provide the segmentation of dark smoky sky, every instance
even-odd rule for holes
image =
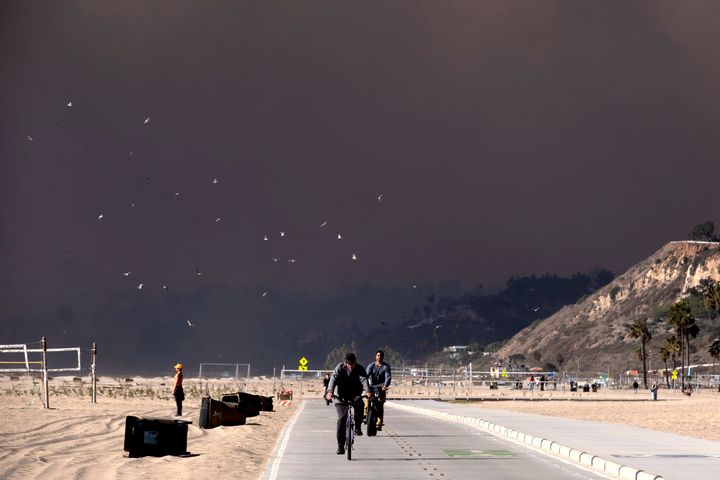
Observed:
[[[14,317],[73,304],[85,294],[101,304],[105,298],[160,293],[164,283],[175,293],[212,285],[321,292],[345,283],[408,286],[414,282],[459,279],[464,285],[503,284],[510,275],[551,272],[567,274],[600,265],[619,273],[669,240],[686,238],[691,225],[718,218],[720,90],[720,4],[716,2],[636,1],[601,2],[549,1],[313,1],[86,1],[54,2],[3,1],[0,10],[0,314]]]

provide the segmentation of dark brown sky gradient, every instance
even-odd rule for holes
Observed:
[[[0,9],[0,252],[2,310],[13,313],[70,302],[83,286],[107,296],[132,289],[141,281],[153,293],[164,283],[189,291],[202,282],[243,286],[324,289],[343,282],[408,285],[415,281],[460,278],[465,284],[503,283],[510,275],[551,272],[566,274],[600,265],[620,272],[671,239],[684,239],[693,223],[720,219],[718,206],[720,93],[720,5],[716,2],[421,2],[129,2],[89,1],[67,2],[2,2]]]

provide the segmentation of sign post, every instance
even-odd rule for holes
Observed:
[[[47,364],[46,362],[47,344],[46,337],[43,336],[41,339],[42,357],[43,384],[44,402],[44,408],[49,409],[49,396]]]

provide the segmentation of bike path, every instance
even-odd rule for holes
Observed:
[[[428,400],[411,400],[398,403],[445,413],[481,419],[537,437],[546,439],[622,464],[659,475],[669,480],[691,479],[696,480],[717,480],[720,476],[720,442],[712,441],[630,426],[600,422],[568,419],[492,409],[478,408],[458,404]],[[718,410],[710,411],[707,415],[718,415]]]
[[[283,434],[262,478],[270,480],[281,479],[316,479],[320,478],[365,479],[418,479],[422,480],[505,479],[561,480],[566,479],[602,479],[606,477],[544,455],[465,425],[455,424],[390,407],[386,408],[387,426],[375,437],[356,437],[352,462],[336,453],[335,427],[336,415],[334,406],[326,406],[323,400],[306,400],[298,415],[291,421]]]

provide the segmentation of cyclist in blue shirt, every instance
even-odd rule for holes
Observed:
[[[384,360],[384,354],[383,350],[377,350],[375,357],[375,362],[369,364],[366,370],[367,372],[370,391],[378,396],[377,417],[377,431],[382,430],[384,414],[384,403],[386,399],[386,394],[391,382],[391,368]],[[367,414],[368,403],[366,399],[365,404],[365,416]]]

